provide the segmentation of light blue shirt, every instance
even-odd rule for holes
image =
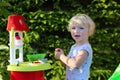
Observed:
[[[88,52],[88,56],[84,63],[83,62],[82,66],[78,67],[80,68],[72,69],[68,67],[66,67],[66,80],[88,80],[90,75],[90,68],[92,60],[92,52],[93,54],[91,46],[89,43],[87,43],[80,46],[76,47],[75,46],[75,45],[72,46],[70,52],[68,56],[69,58],[73,58],[77,56],[78,52],[78,51],[82,50],[86,50]]]

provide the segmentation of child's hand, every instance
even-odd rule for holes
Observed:
[[[55,58],[58,59],[59,59],[61,54],[64,54],[63,50],[60,48],[56,48],[55,51]]]

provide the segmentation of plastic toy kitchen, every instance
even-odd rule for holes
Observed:
[[[51,66],[47,61],[47,59],[45,59],[45,55],[44,53],[36,54],[31,55],[31,54],[26,55],[28,59],[28,61],[26,62],[24,61],[23,54],[24,53],[23,50],[23,45],[25,42],[23,44],[23,31],[28,31],[29,29],[25,22],[25,20],[23,16],[22,15],[12,14],[14,15],[9,15],[8,17],[8,21],[6,30],[10,31],[9,32],[9,40],[10,54],[10,58],[9,63],[11,63],[7,66],[7,70],[10,71],[10,80],[44,80],[44,70],[47,70],[51,68]],[[18,55],[17,57],[17,53],[18,51]]]

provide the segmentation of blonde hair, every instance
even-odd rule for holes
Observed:
[[[77,22],[77,24],[80,20],[82,22],[84,26],[88,27],[89,31],[89,36],[90,36],[94,33],[95,27],[95,23],[93,21],[88,15],[84,14],[77,14],[70,19],[68,27],[68,28],[70,32],[70,25],[71,27],[72,23]]]

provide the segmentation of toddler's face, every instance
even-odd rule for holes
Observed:
[[[89,27],[87,27],[84,25],[83,25],[82,21],[78,20],[71,22],[69,27],[70,29],[71,35],[74,40],[78,43],[78,42],[82,42],[81,43],[88,40],[88,34],[89,36],[88,31],[89,33],[88,28]]]

